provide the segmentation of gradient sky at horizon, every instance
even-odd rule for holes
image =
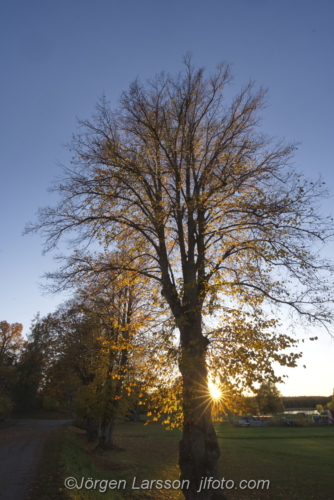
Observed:
[[[251,79],[258,85],[269,89],[268,106],[263,113],[262,129],[267,134],[300,143],[294,163],[308,176],[322,175],[333,194],[334,182],[333,142],[334,34],[333,26],[334,4],[333,0],[274,0],[171,0],[167,2],[148,0],[102,0],[14,1],[2,0],[0,10],[1,94],[0,202],[1,206],[0,235],[0,320],[23,323],[27,334],[32,319],[38,311],[43,315],[54,310],[65,296],[45,297],[37,284],[42,281],[42,274],[57,267],[52,258],[55,253],[41,256],[43,240],[38,236],[21,237],[25,224],[34,219],[38,207],[56,203],[57,195],[46,191],[60,171],[56,163],[69,164],[71,156],[65,145],[77,129],[76,117],[88,118],[93,114],[95,101],[103,94],[116,106],[120,94],[137,75],[143,81],[163,70],[173,73],[181,71],[183,56],[191,50],[194,64],[212,71],[221,60],[231,63],[235,79],[231,89],[234,94]],[[333,366],[334,343],[326,332],[318,331],[319,341],[300,344],[305,354],[300,364],[308,368],[284,369],[289,376],[285,386],[279,386],[284,395],[330,395],[334,386]],[[332,211],[333,198],[324,202],[324,212]],[[332,245],[326,254],[334,254]]]

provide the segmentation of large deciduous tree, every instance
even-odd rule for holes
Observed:
[[[16,402],[15,407],[18,412],[22,414],[33,412],[41,407],[42,399],[42,390],[45,383],[45,379],[47,371],[54,357],[53,319],[51,314],[42,319],[38,313],[33,321],[22,353],[20,357],[20,361],[17,368],[17,375],[18,379],[14,390]]]
[[[96,239],[109,248],[116,248],[132,257],[123,264],[115,261],[110,268],[136,273],[154,281],[168,304],[180,333],[179,368],[182,376],[183,434],[179,449],[181,480],[190,480],[190,487],[183,490],[187,499],[216,500],[224,498],[223,491],[210,489],[197,492],[201,477],[218,477],[217,464],[220,452],[212,421],[207,386],[208,373],[207,356],[210,339],[203,327],[205,317],[221,307],[228,313],[239,308],[246,314],[252,310],[264,314],[267,303],[289,306],[302,317],[325,324],[330,318],[330,285],[321,274],[333,271],[330,265],[319,257],[318,248],[332,233],[331,220],[323,217],[317,208],[318,199],[324,194],[322,181],[308,182],[289,165],[296,146],[275,143],[258,131],[259,113],[264,103],[265,92],[247,84],[229,105],[225,102],[225,90],[231,79],[229,65],[221,64],[214,75],[206,77],[203,70],[194,68],[187,57],[184,72],[174,77],[163,73],[143,85],[137,80],[122,94],[119,108],[112,112],[105,99],[100,100],[94,120],[80,122],[85,131],[73,139],[74,162],[56,187],[62,197],[58,206],[41,209],[38,223],[29,227],[45,234],[47,250],[53,247],[65,232],[77,231],[73,244]],[[228,332],[222,324],[221,331],[226,336]],[[285,345],[292,345],[287,338]]]
[[[87,252],[74,252],[66,261],[61,270],[48,275],[52,280],[51,290],[74,289],[78,298],[61,307],[55,315],[58,326],[58,349],[61,353],[60,364],[72,367],[81,382],[81,386],[76,395],[76,407],[86,416],[88,423],[99,422],[99,439],[101,447],[112,447],[114,422],[117,415],[126,414],[131,411],[138,392],[138,378],[134,377],[134,365],[138,366],[138,355],[143,349],[137,340],[162,324],[162,308],[152,306],[153,294],[152,287],[147,286],[132,273],[114,271],[112,267],[115,260],[124,262],[129,257],[116,254],[92,255]]]

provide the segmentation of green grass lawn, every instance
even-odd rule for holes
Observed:
[[[258,428],[235,428],[225,425],[219,425],[217,431],[222,454],[220,466],[221,474],[227,478],[231,478],[237,483],[242,479],[269,479],[271,484],[269,491],[244,491],[234,490],[229,493],[230,500],[243,499],[301,499],[334,500],[334,427],[315,427],[293,428],[276,427]]]
[[[236,487],[241,480],[270,479],[270,490],[242,490],[234,488],[226,492],[228,500],[284,499],[303,500],[334,500],[334,427],[322,427],[288,428],[281,427],[249,428],[236,428],[228,424],[217,424],[216,428],[221,450],[220,477],[234,481]],[[75,499],[96,499],[121,500],[157,499],[176,500],[184,498],[178,490],[131,490],[133,478],[137,478],[136,485],[144,479],[178,480],[178,442],[182,434],[178,430],[166,431],[158,422],[145,425],[141,423],[121,422],[116,425],[115,439],[118,449],[110,451],[94,451],[94,446],[86,444],[83,432],[74,428],[59,431],[57,441],[62,441],[63,445],[61,455],[63,477],[72,476],[81,481],[82,477],[97,479],[122,480],[127,481],[127,489],[102,493],[95,491],[74,490],[66,492],[68,498]],[[61,484],[61,494],[66,493]]]

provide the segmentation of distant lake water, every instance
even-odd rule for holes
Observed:
[[[319,415],[319,412],[316,410],[296,410],[292,411],[286,410],[285,409],[284,414],[294,414],[303,413],[307,415]]]

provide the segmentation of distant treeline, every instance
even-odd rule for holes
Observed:
[[[285,408],[287,409],[292,408],[314,408],[318,405],[323,405],[323,406],[332,401],[332,396],[327,397],[323,396],[306,396],[286,397],[282,396],[281,399]]]

